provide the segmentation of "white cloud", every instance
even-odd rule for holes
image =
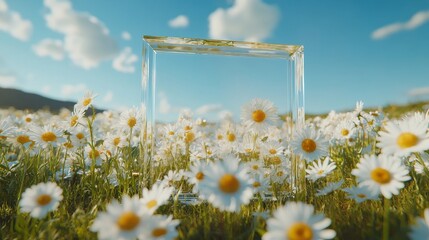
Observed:
[[[411,97],[425,96],[429,96],[429,87],[423,87],[419,88],[416,88],[409,91],[408,94]]]
[[[164,92],[160,92],[159,95],[159,112],[162,114],[166,114],[170,113],[172,109],[167,97],[165,93]]]
[[[0,87],[4,87],[6,88],[13,87],[15,85],[16,81],[17,80],[15,76],[11,75],[4,75],[0,74]]]
[[[131,34],[129,32],[125,31],[123,32],[122,32],[121,36],[123,40],[127,40],[125,41],[131,40]]]
[[[66,53],[64,47],[63,43],[59,40],[49,39],[45,39],[33,46],[33,49],[38,56],[45,57],[50,57],[53,59],[58,61],[63,60]]]
[[[108,91],[104,97],[103,96],[103,101],[106,103],[108,103],[112,101],[113,99],[113,95],[112,91]]]
[[[134,63],[139,60],[138,59],[137,55],[133,54],[131,48],[127,47],[113,60],[112,65],[112,67],[116,70],[120,72],[128,73],[132,73],[136,70],[135,69]]]
[[[52,87],[50,85],[46,85],[42,87],[42,92],[45,93],[49,93],[51,91]]]
[[[387,25],[377,29],[371,35],[372,39],[379,40],[388,37],[388,36],[398,32],[408,30],[412,30],[424,24],[424,23],[429,21],[429,10],[427,11],[422,11],[418,12],[411,17],[407,22],[400,22]]]
[[[172,19],[168,22],[169,26],[173,28],[184,28],[188,26],[189,24],[189,20],[187,16],[185,15],[178,15],[176,18]]]
[[[63,34],[64,38],[63,42],[65,50],[68,54],[71,60],[77,65],[86,69],[95,68],[101,61],[110,60],[117,56],[119,52],[119,49],[116,42],[112,39],[106,26],[94,16],[87,13],[79,12],[75,11],[72,6],[71,1],[67,0],[44,0],[44,4],[50,11],[45,15],[45,19],[49,28],[54,31]]]
[[[87,86],[84,84],[80,84],[74,85],[70,84],[66,84],[61,87],[61,94],[66,97],[77,94],[84,95],[82,94],[88,91],[88,90]]]
[[[25,41],[29,40],[32,32],[32,23],[28,20],[23,19],[19,13],[9,10],[7,5],[4,0],[0,0],[0,30],[4,31],[8,33],[14,37],[20,40]]]
[[[196,109],[196,114],[201,115],[203,115],[209,113],[218,112],[222,110],[222,105],[220,104],[206,104]]]
[[[262,0],[235,0],[233,6],[227,9],[222,9],[220,8],[216,10],[209,15],[209,33],[210,37],[218,39],[228,39],[252,41],[260,41],[269,37],[279,21],[280,15],[279,9],[275,6],[264,3]]]

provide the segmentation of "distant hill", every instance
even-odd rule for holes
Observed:
[[[58,112],[62,108],[66,108],[72,111],[75,104],[75,102],[67,101],[62,101],[49,98],[37,94],[29,93],[17,89],[1,88],[0,86],[0,108],[8,108],[12,107],[16,109],[23,110],[38,111],[36,110],[45,109],[49,110],[52,112]],[[96,111],[101,111],[100,109]]]

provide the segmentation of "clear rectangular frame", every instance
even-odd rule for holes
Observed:
[[[214,112],[206,112],[202,110],[219,110],[219,116],[222,108],[232,107],[222,113],[231,113],[233,120],[238,121],[239,109],[236,105],[240,105],[252,98],[274,98],[273,102],[277,105],[282,117],[289,120],[284,126],[287,130],[286,134],[291,138],[294,130],[303,126],[305,120],[304,101],[304,48],[300,45],[271,44],[251,42],[151,36],[143,36],[143,53],[142,72],[143,104],[145,108],[145,119],[142,130],[142,139],[146,159],[150,160],[154,157],[157,138],[159,134],[157,125],[172,122],[180,115],[180,109],[194,109],[198,113],[206,113],[199,117],[212,122],[217,121]],[[298,158],[294,156],[291,160],[291,185],[296,197],[300,192],[305,192],[305,164]]]

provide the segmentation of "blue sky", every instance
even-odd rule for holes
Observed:
[[[0,0],[0,86],[17,88],[59,99],[77,100],[87,88],[97,93],[99,106],[118,108],[131,105],[138,105],[140,92],[142,35],[151,35],[248,40],[287,44],[302,44],[305,48],[305,77],[306,111],[316,113],[353,108],[356,101],[361,99],[368,106],[379,106],[391,103],[406,103],[417,94],[429,94],[429,4],[429,0],[412,1],[388,0],[335,1],[243,0],[156,0],[151,1],[141,0],[81,0],[71,1],[49,0]],[[173,86],[166,85],[164,90],[166,96],[173,96],[176,90]],[[198,99],[198,92],[189,88],[187,95]],[[168,104],[174,109],[176,101],[170,97]]]

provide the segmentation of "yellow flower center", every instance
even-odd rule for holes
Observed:
[[[259,166],[255,164],[256,165],[252,165],[252,169],[254,170],[258,170],[259,168]]]
[[[41,139],[46,142],[51,142],[56,140],[57,138],[57,136],[52,132],[46,132],[41,135]]]
[[[198,172],[195,177],[196,177],[196,179],[200,181],[204,179],[204,174],[202,172]]]
[[[84,138],[84,134],[82,133],[77,133],[76,135],[76,139],[77,137],[80,141],[81,140]]]
[[[279,177],[282,177],[284,174],[284,172],[282,171],[280,171],[275,174]]]
[[[319,175],[320,175],[324,173],[324,169],[323,171],[322,169],[317,172]]]
[[[63,144],[63,146],[69,149],[73,148],[74,146],[71,142],[67,142]]]
[[[51,196],[47,194],[42,194],[37,197],[37,201],[36,199],[38,205],[43,206],[48,205],[52,200]]]
[[[381,184],[385,184],[390,182],[391,180],[391,176],[390,172],[382,168],[378,167],[371,171],[371,178],[375,181]]]
[[[415,134],[409,132],[405,132],[403,133],[402,133],[398,136],[397,141],[398,146],[403,149],[415,146],[418,143],[419,139]]]
[[[157,201],[153,199],[154,200],[151,200],[146,204],[147,208],[151,209],[152,208],[156,206],[157,205]]]
[[[90,155],[88,156],[92,159],[95,159],[99,157],[100,156],[100,152],[99,151],[94,149],[95,150],[91,150],[88,155]]]
[[[92,100],[91,98],[85,98],[83,101],[83,106],[85,106],[85,107],[91,104]]]
[[[219,183],[219,187],[222,192],[231,194],[237,192],[240,186],[240,182],[239,181],[234,175],[230,174],[224,174],[220,179],[218,185]]]
[[[132,128],[136,125],[137,121],[138,120],[134,117],[130,117],[127,122],[127,125],[131,128]]]
[[[175,132],[173,131],[169,131],[168,134],[169,135],[171,136],[175,134]]]
[[[257,110],[255,110],[252,114],[252,118],[255,122],[259,123],[264,121],[266,117],[266,116],[265,112],[259,109]]]
[[[290,240],[309,240],[313,239],[313,230],[305,223],[297,222],[299,223],[294,223],[287,231],[287,239]]]
[[[186,132],[185,135],[185,142],[188,143],[192,142],[195,138],[195,134],[193,132],[189,131],[190,132]]]
[[[72,116],[70,122],[70,126],[73,127],[77,125],[78,121],[78,116]]]
[[[120,139],[121,138],[117,137],[113,139],[113,144],[116,146],[118,146],[120,142]]]
[[[25,120],[25,122],[29,123],[32,122],[32,118],[28,117],[26,117]]]
[[[24,144],[31,141],[29,138],[29,136],[25,135],[18,135],[16,139],[18,143],[23,144]]]
[[[362,198],[366,198],[366,195],[364,194],[357,194],[357,197]]]
[[[165,228],[155,228],[152,232],[152,236],[156,237],[160,237],[166,235],[167,231]]]
[[[125,212],[118,218],[117,223],[118,226],[121,230],[126,231],[130,231],[136,228],[137,226],[140,222],[140,218],[135,213],[131,212]]]
[[[315,151],[316,150],[316,146],[317,146],[315,141],[311,139],[304,139],[301,144],[302,149],[306,152],[309,153],[311,153]]]
[[[230,132],[227,136],[228,141],[233,142],[237,139],[236,138],[235,134],[231,133]]]
[[[261,183],[256,181],[257,182],[255,182],[252,184],[254,188],[257,188],[261,186]]]
[[[183,128],[185,129],[183,130],[188,131],[192,130],[192,127],[188,125]]]
[[[271,161],[273,165],[280,165],[282,162],[280,157],[278,156],[276,156],[272,158]]]
[[[219,134],[218,136],[217,134],[217,139],[220,140],[224,139],[223,138],[223,136]]]
[[[271,154],[276,154],[277,152],[277,150],[275,149],[270,149],[269,152]]]
[[[349,134],[349,130],[347,129],[342,129],[341,132],[342,136],[347,136]]]

